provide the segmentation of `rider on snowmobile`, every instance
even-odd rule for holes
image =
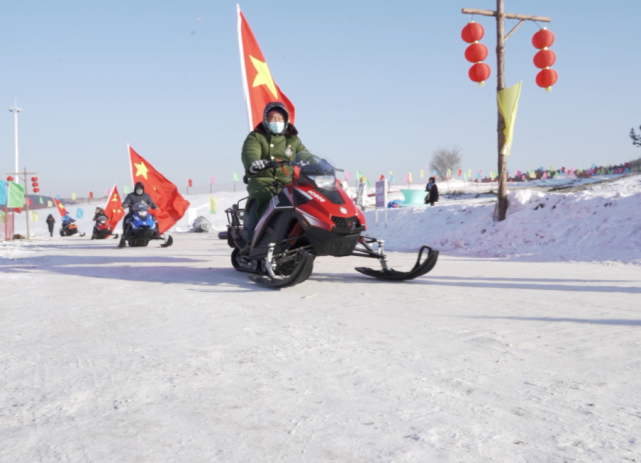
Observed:
[[[68,211],[66,211],[64,216],[62,218],[62,224],[63,228],[64,226],[72,223],[75,222],[75,218],[74,220],[70,215]]]
[[[99,207],[96,207],[94,216],[92,220],[95,221],[97,221],[100,216],[106,216],[106,214],[103,208]]]
[[[125,232],[126,225],[130,219],[133,214],[133,206],[137,203],[141,202],[145,203],[152,209],[158,209],[158,207],[151,198],[150,195],[144,192],[144,186],[141,182],[137,182],[133,192],[128,194],[122,204],[122,208],[129,208],[128,214],[124,217],[123,224],[123,232]]]
[[[243,145],[241,156],[248,182],[247,188],[249,195],[246,207],[245,220],[248,237],[247,243],[240,252],[243,256],[249,252],[255,228],[271,199],[275,195],[281,190],[283,185],[291,183],[291,168],[286,165],[287,175],[280,167],[265,169],[269,162],[275,160],[290,160],[294,154],[307,150],[298,137],[298,131],[289,121],[289,114],[285,106],[279,102],[271,102],[266,105],[263,115],[263,121],[254,128],[247,137]],[[274,186],[275,181],[280,185]]]

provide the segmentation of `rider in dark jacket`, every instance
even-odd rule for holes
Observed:
[[[144,192],[144,186],[141,182],[137,182],[133,192],[128,194],[122,204],[123,208],[129,208],[128,214],[124,217],[123,224],[123,233],[125,230],[126,225],[133,214],[133,207],[136,203],[143,202],[147,204],[151,209],[158,209],[158,207],[151,198],[150,195]]]

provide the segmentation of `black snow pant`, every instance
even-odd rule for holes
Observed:
[[[244,218],[244,227],[247,232],[247,241],[250,246],[254,236],[255,229],[260,219],[257,214],[258,208],[258,201],[253,200],[250,205],[248,210],[245,211]]]
[[[53,236],[54,227],[54,223],[50,222],[47,223],[47,224],[49,232],[51,237]]]

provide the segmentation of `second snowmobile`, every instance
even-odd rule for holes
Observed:
[[[233,248],[231,257],[232,265],[236,270],[253,274],[256,282],[275,288],[293,286],[306,280],[312,275],[314,259],[319,256],[357,256],[375,259],[382,265],[380,270],[363,267],[355,268],[361,273],[379,279],[391,281],[411,280],[431,271],[436,264],[439,252],[427,246],[421,247],[415,267],[406,273],[391,269],[388,264],[383,241],[364,234],[367,228],[364,215],[342,188],[335,177],[336,169],[327,161],[308,152],[295,154],[291,161],[271,161],[266,168],[283,168],[292,178],[292,182],[284,186],[272,199],[257,225],[249,252],[246,256],[239,253],[247,242],[247,231],[244,225],[244,212],[241,203],[245,198],[226,210],[229,224],[227,238],[229,246]],[[278,188],[279,183],[275,182],[274,187]]]
[[[79,233],[79,232],[78,228],[76,224],[72,222],[63,222],[63,223],[60,230],[60,236],[64,237],[69,236],[71,236]],[[79,235],[81,237],[85,235],[84,233],[80,233]]]
[[[96,222],[94,226],[91,239],[106,239],[111,236],[115,239],[117,239],[119,235],[117,234],[113,234],[113,230],[109,219],[106,215],[101,215],[96,218]]]
[[[149,206],[143,202],[139,202],[133,205],[133,213],[130,218],[125,221],[124,226],[124,230],[119,243],[118,247],[123,248],[128,244],[133,247],[142,246],[147,246],[151,240],[159,240],[163,241],[160,247],[170,247],[173,243],[173,238],[169,235],[159,234],[158,229],[158,224],[155,218],[149,211]]]

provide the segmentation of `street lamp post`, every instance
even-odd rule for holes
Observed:
[[[22,112],[22,108],[15,106],[9,109],[9,111],[14,113],[15,139],[15,172],[19,172],[19,160],[18,137],[18,112]]]

